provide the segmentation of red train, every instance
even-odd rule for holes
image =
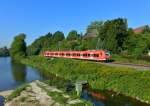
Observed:
[[[43,55],[46,57],[55,57],[70,58],[78,59],[93,60],[102,61],[109,60],[111,58],[110,53],[104,50],[88,50],[86,51],[45,51]]]

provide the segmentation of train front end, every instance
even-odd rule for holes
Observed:
[[[111,55],[109,51],[105,51],[105,56],[106,60],[110,60],[111,59]]]

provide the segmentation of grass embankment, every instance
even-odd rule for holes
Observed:
[[[118,92],[122,94],[136,98],[142,101],[144,101],[150,103],[150,71],[137,71],[134,69],[122,67],[112,67],[98,64],[92,63],[94,62],[80,60],[68,59],[54,58],[56,59],[49,59],[42,57],[34,56],[36,57],[30,57],[23,60],[21,61],[25,64],[27,64],[33,67],[42,69],[42,73],[43,73],[48,76],[52,73],[58,76],[63,77],[66,79],[69,79],[74,81],[77,80],[87,80],[92,88],[95,89],[103,89],[112,90]]]
[[[130,56],[122,56],[115,54],[112,56],[112,60],[114,60],[114,62],[125,63],[138,64],[144,64],[149,65],[150,63],[150,57],[143,57],[140,59],[136,59]]]

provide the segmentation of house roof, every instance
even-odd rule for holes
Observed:
[[[98,34],[97,30],[93,30],[90,32],[86,33],[84,37],[82,38],[85,39],[95,38],[99,35]]]
[[[136,33],[142,33],[146,27],[146,25],[140,27],[138,27],[132,30]]]

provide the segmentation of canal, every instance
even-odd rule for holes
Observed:
[[[38,72],[38,70],[22,64],[14,62],[13,63],[9,57],[6,57],[2,58],[4,57],[0,58],[0,91],[9,90],[9,89],[13,89],[25,83],[30,82],[34,80],[40,80],[44,79],[44,78],[40,72],[39,70]]]

